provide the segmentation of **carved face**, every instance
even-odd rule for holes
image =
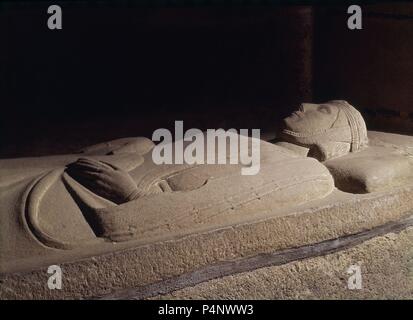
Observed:
[[[335,157],[344,155],[351,151],[357,151],[367,145],[368,141],[367,135],[367,131],[363,117],[355,108],[343,100],[332,100],[325,103],[319,104],[303,103],[298,110],[284,120],[285,127],[281,134],[283,140],[297,145],[307,147],[309,151],[308,155],[316,158],[322,161]]]
[[[331,128],[336,121],[338,117],[339,109],[336,105],[330,103],[318,104],[306,103],[302,103],[298,111],[293,112],[290,116],[284,119],[284,122],[287,129],[299,133],[311,133],[326,129]]]

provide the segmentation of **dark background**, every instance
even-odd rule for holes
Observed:
[[[0,90],[1,98],[0,157],[32,156],[72,152],[86,145],[126,136],[151,136],[154,130],[161,127],[173,129],[175,120],[184,120],[184,128],[260,128],[267,132],[274,131],[280,121],[303,101],[322,102],[329,99],[345,99],[362,111],[369,129],[413,134],[413,3],[363,5],[363,30],[348,30],[347,25],[347,7],[335,5],[249,5],[226,7],[214,5],[156,6],[139,6],[114,2],[34,2],[2,3],[0,7]],[[60,3],[63,13],[63,30],[47,29],[47,6]]]

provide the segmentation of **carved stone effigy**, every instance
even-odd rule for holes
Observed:
[[[357,292],[346,290],[346,282],[342,278],[351,264],[365,261],[366,268],[376,268],[382,272],[396,272],[406,284],[395,291],[392,286],[376,279],[371,280],[370,297],[411,297],[413,286],[407,260],[412,259],[413,189],[413,137],[367,131],[361,114],[345,101],[331,101],[324,104],[304,104],[290,117],[285,119],[286,126],[277,142],[260,141],[261,161],[259,174],[248,176],[241,175],[241,165],[157,165],[152,160],[153,142],[145,138],[120,139],[86,148],[78,154],[44,157],[0,160],[0,224],[1,298],[140,298],[161,297],[258,298],[237,288],[241,280],[258,288],[264,271],[276,282],[291,281],[287,275],[292,273],[299,283],[287,293],[276,287],[261,292],[259,298],[277,298],[303,297],[331,297],[331,291],[336,289],[337,297],[357,297]],[[307,292],[314,278],[296,268],[308,267],[315,263],[320,272],[341,267],[341,276],[332,275],[336,282],[330,287],[322,284],[318,292]],[[62,290],[50,290],[47,286],[47,266],[59,264],[64,272]],[[390,264],[392,257],[375,264],[368,253],[375,251],[399,253],[399,265]],[[335,264],[333,255],[343,256],[343,261]],[[394,234],[393,243],[385,242],[389,234]]]

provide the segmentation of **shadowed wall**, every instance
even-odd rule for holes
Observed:
[[[63,30],[52,31],[47,28],[47,4],[3,4],[0,10],[0,33],[2,45],[0,52],[0,90],[2,114],[0,121],[0,157],[30,156],[72,152],[86,145],[126,136],[151,136],[154,130],[161,127],[173,129],[174,120],[184,120],[184,128],[259,128],[273,132],[279,121],[304,101],[322,102],[329,99],[345,99],[361,110],[370,129],[413,134],[413,5],[408,3],[363,6],[363,30],[350,31],[347,27],[347,8],[338,6],[321,7],[279,6],[220,8],[211,6],[179,8],[148,8],[101,4],[92,6],[80,3],[63,5]]]
[[[226,8],[202,7],[194,8],[132,8],[117,6],[96,6],[92,8],[72,5],[63,6],[63,30],[52,31],[47,28],[47,6],[37,5],[3,7],[0,20],[5,50],[1,57],[2,93],[6,92],[3,113],[1,156],[38,155],[73,151],[85,145],[124,136],[151,136],[154,130],[161,127],[173,128],[175,120],[184,120],[184,128],[274,128],[277,120],[288,114],[299,101],[311,99],[311,64],[312,10],[306,7]]]
[[[331,99],[346,99],[363,112],[369,128],[384,131],[413,134],[413,3],[387,3],[367,6],[361,6],[363,14],[363,30],[349,30],[346,23],[348,16],[345,7],[320,8],[317,13],[314,42],[315,52],[313,81],[315,98],[319,101]]]

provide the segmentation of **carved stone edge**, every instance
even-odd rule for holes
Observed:
[[[222,263],[233,262],[241,259],[250,258],[296,248],[303,248],[328,241],[340,243],[340,239],[371,230],[394,222],[404,224],[404,217],[413,210],[413,193],[410,187],[396,192],[331,205],[316,209],[310,209],[281,217],[275,217],[211,231],[139,246],[97,256],[84,258],[59,264],[63,271],[63,290],[49,290],[47,286],[47,266],[28,272],[5,273],[0,276],[0,299],[73,299],[97,297],[109,297],[117,292],[139,288],[144,292],[150,292],[143,288],[201,270]]]

